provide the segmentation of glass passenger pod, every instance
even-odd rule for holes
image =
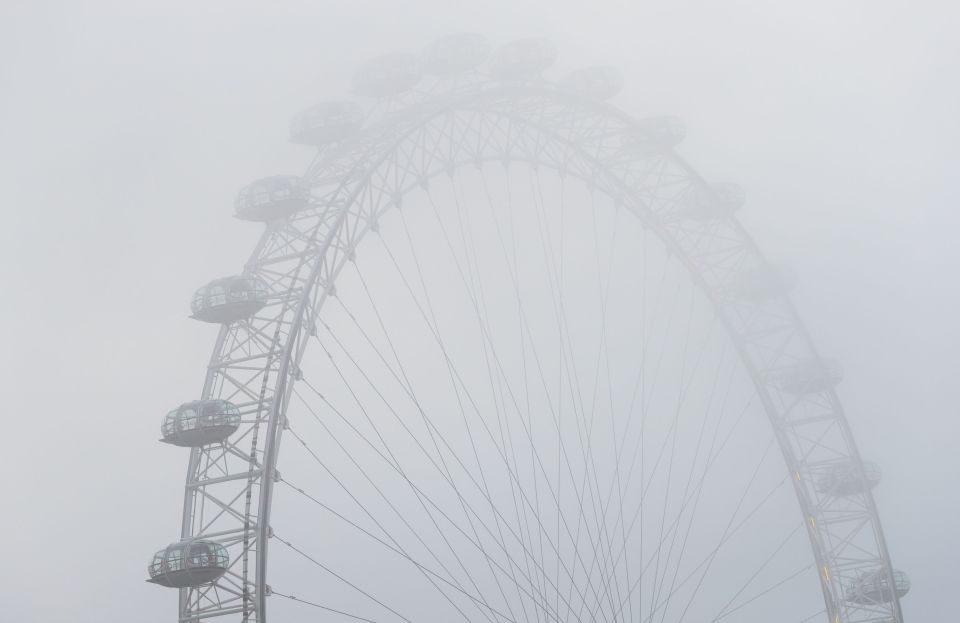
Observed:
[[[251,275],[227,277],[215,280],[197,290],[191,302],[192,317],[205,322],[227,324],[250,317],[266,305],[269,294],[268,286],[260,279]]]
[[[441,78],[448,78],[474,70],[487,58],[490,52],[490,46],[486,38],[481,35],[473,33],[461,33],[443,37],[435,41],[424,50],[421,59],[421,65],[424,72]]]
[[[292,119],[290,126],[290,140],[297,144],[320,147],[341,141],[353,135],[362,128],[365,118],[365,114],[360,104],[354,101],[345,99],[322,102],[301,112]]]
[[[148,567],[149,582],[172,588],[187,588],[212,583],[224,575],[229,565],[229,556],[225,547],[219,543],[213,541],[199,539],[175,543],[156,553]]]
[[[239,429],[241,419],[239,409],[229,401],[215,399],[188,402],[169,412],[164,418],[161,428],[163,442],[182,447],[198,447],[223,441]]]
[[[627,159],[636,160],[656,155],[677,146],[682,141],[686,134],[685,124],[678,117],[664,115],[636,120],[633,124],[622,136],[622,141],[620,147],[620,156]]]
[[[847,587],[846,594],[846,601],[863,605],[888,603],[903,597],[909,592],[911,585],[909,578],[903,571],[893,570],[892,581],[884,568],[862,574]]]
[[[877,464],[865,460],[862,464],[862,471],[855,462],[847,461],[834,466],[816,481],[816,487],[819,492],[829,495],[840,497],[860,494],[872,489],[881,481],[881,470]]]
[[[784,392],[796,395],[803,395],[821,392],[832,388],[842,380],[843,372],[839,362],[831,359],[824,359],[816,358],[802,361],[784,368],[776,376],[775,381],[777,386]]]
[[[413,54],[396,54],[383,56],[372,59],[363,65],[354,76],[353,83],[354,91],[360,95],[372,97],[388,97],[397,95],[411,89],[420,81],[422,74],[419,58]]]
[[[680,217],[688,219],[704,221],[731,217],[742,207],[746,199],[745,193],[739,185],[731,183],[716,183],[705,186],[698,185],[691,188],[686,199],[678,210]]]
[[[237,217],[244,220],[264,222],[285,218],[305,208],[309,200],[309,190],[297,176],[272,176],[257,180],[240,190],[235,201],[235,213]]]
[[[536,79],[555,62],[558,56],[557,48],[551,41],[541,38],[529,38],[512,41],[503,45],[494,56],[489,66],[490,74],[496,79],[506,81],[518,81]]]
[[[734,279],[730,289],[735,296],[744,300],[755,302],[768,300],[785,296],[795,287],[797,280],[794,272],[785,266],[772,264],[763,264],[747,270]]]
[[[637,121],[637,127],[641,134],[645,135],[649,139],[669,148],[677,146],[686,137],[686,127],[683,121],[678,117],[667,115],[662,115],[643,119]]]
[[[573,72],[561,81],[561,85],[580,94],[602,100],[611,99],[620,93],[624,85],[624,77],[620,70],[612,66],[596,66],[581,69]]]

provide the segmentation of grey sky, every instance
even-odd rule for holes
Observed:
[[[915,583],[903,606],[908,620],[943,618],[953,600],[960,508],[957,400],[960,299],[956,167],[960,159],[957,9],[947,2],[618,2],[520,1],[309,2],[6,2],[0,8],[0,185],[5,225],[0,231],[5,296],[0,316],[7,328],[0,383],[6,408],[6,511],[0,520],[6,539],[0,584],[9,621],[172,620],[172,594],[142,582],[149,555],[173,536],[179,520],[184,460],[154,441],[162,412],[197,392],[214,333],[186,319],[191,290],[214,276],[237,272],[260,230],[230,217],[233,194],[247,181],[266,174],[301,171],[309,155],[285,140],[289,115],[320,98],[347,92],[353,66],[378,52],[417,51],[438,35],[464,30],[482,32],[496,44],[521,35],[544,35],[556,41],[561,53],[555,74],[587,64],[615,63],[627,77],[618,105],[635,114],[668,112],[686,119],[689,135],[680,150],[708,179],[739,182],[749,194],[741,218],[770,257],[795,267],[800,285],[793,297],[821,349],[843,361],[847,374],[840,391],[863,454],[881,463],[885,479],[876,492],[894,561]]]

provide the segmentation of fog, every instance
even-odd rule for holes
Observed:
[[[846,374],[838,390],[862,455],[883,467],[883,480],[874,492],[894,566],[907,572],[914,586],[902,602],[905,621],[950,617],[957,572],[960,461],[956,379],[960,373],[960,314],[957,165],[960,161],[958,9],[946,2],[755,2],[496,0],[468,3],[440,0],[325,2],[5,2],[0,7],[0,170],[5,335],[0,387],[6,408],[2,533],[6,535],[0,581],[3,621],[174,621],[176,593],[144,582],[151,554],[179,536],[186,454],[156,442],[163,413],[199,395],[216,329],[187,319],[193,289],[217,276],[239,273],[263,228],[231,217],[236,190],[260,176],[305,171],[312,152],[287,140],[290,116],[319,100],[349,93],[355,67],[381,53],[418,52],[438,36],[463,31],[480,32],[496,47],[517,37],[540,36],[554,40],[561,54],[549,77],[595,63],[617,65],[626,79],[615,105],[636,116],[669,113],[685,119],[688,134],[678,150],[707,180],[736,182],[746,190],[747,202],[737,215],[768,257],[793,268],[798,284],[791,296],[820,351],[841,361]],[[291,610],[305,617],[328,616],[319,611]],[[312,530],[306,519],[293,529]]]

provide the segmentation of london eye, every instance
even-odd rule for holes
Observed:
[[[559,52],[545,39],[514,40],[493,51],[480,35],[464,34],[441,38],[420,53],[378,57],[358,70],[349,97],[316,103],[292,119],[289,138],[313,154],[303,174],[271,175],[248,184],[236,197],[235,216],[263,227],[261,239],[236,275],[209,280],[191,300],[192,318],[219,328],[200,394],[175,398],[162,420],[160,437],[188,460],[179,536],[156,553],[148,567],[149,581],[177,590],[179,621],[297,619],[314,616],[334,621],[480,621],[510,623],[820,621],[832,623],[903,622],[899,603],[910,581],[892,565],[871,491],[880,481],[880,467],[861,458],[835,389],[843,377],[841,365],[818,351],[788,298],[796,280],[787,268],[768,261],[736,218],[746,194],[735,184],[709,182],[677,153],[686,131],[676,117],[630,115],[611,104],[624,82],[614,67],[588,67],[556,80],[544,78]]]

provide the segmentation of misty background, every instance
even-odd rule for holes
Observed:
[[[160,418],[169,408],[198,395],[216,330],[187,319],[192,290],[214,277],[239,272],[261,228],[231,218],[234,193],[255,177],[303,171],[312,153],[285,140],[290,115],[320,99],[348,93],[353,69],[370,55],[418,50],[440,35],[467,30],[484,33],[493,45],[533,34],[554,39],[561,53],[551,77],[588,64],[614,64],[624,72],[627,86],[614,103],[637,116],[665,112],[685,118],[689,134],[678,150],[710,181],[737,181],[749,195],[740,217],[770,259],[793,266],[800,281],[792,296],[821,351],[842,361],[847,374],[839,389],[863,456],[880,463],[885,475],[875,493],[894,563],[914,580],[903,606],[907,620],[942,619],[954,601],[960,511],[957,392],[960,303],[956,167],[960,159],[957,9],[946,2],[543,2],[530,0],[371,2],[5,2],[0,7],[0,178],[4,344],[0,388],[6,411],[2,531],[5,537],[0,579],[4,621],[173,620],[175,594],[143,582],[149,557],[178,534],[186,456],[156,442]]]

